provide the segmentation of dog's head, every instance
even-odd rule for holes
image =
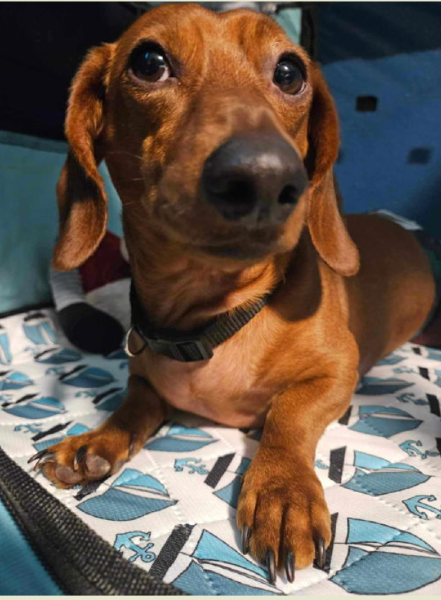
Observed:
[[[244,10],[217,14],[192,4],[159,6],[140,18],[115,42],[91,50],[73,81],[66,123],[70,151],[58,185],[60,232],[54,255],[54,267],[63,271],[78,266],[94,252],[106,229],[107,200],[97,165],[104,157],[122,202],[128,245],[142,245],[147,230],[155,231],[164,243],[187,255],[224,264],[252,264],[275,254],[286,252],[296,245],[305,222],[319,255],[337,272],[349,276],[358,269],[358,254],[340,216],[333,183],[332,168],[338,153],[339,134],[335,106],[319,69],[299,46],[292,43],[277,23],[264,15]]]

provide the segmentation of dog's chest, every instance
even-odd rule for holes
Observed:
[[[173,407],[193,413],[229,426],[240,427],[262,426],[273,391],[272,387],[261,374],[247,344],[233,347],[227,343],[215,349],[213,357],[208,361],[193,363],[183,363],[160,356],[150,354],[147,367],[149,379],[159,395]]]

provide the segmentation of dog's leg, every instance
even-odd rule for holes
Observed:
[[[148,438],[161,424],[166,418],[168,408],[145,379],[131,374],[128,384],[128,393],[121,407],[97,429],[77,436],[68,437],[60,443],[50,447],[31,458],[29,462],[39,458],[36,468],[40,467],[46,476],[60,487],[66,488],[91,481],[101,479],[118,471],[122,465],[138,452]]]
[[[342,415],[349,404],[358,376],[342,381],[332,376],[308,380],[285,392],[273,400],[264,427],[262,439],[257,453],[245,475],[238,505],[237,522],[242,532],[244,554],[249,550],[257,559],[266,561],[271,581],[275,580],[276,568],[284,568],[290,581],[294,579],[295,568],[303,568],[311,564],[316,555],[318,565],[324,565],[326,548],[331,540],[330,516],[324,497],[323,489],[314,471],[314,462],[317,443],[327,425]]]

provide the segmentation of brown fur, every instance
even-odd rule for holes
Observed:
[[[55,445],[43,468],[50,479],[63,486],[102,477],[104,472],[115,472],[145,441],[165,418],[169,406],[179,407],[233,427],[264,427],[261,445],[245,477],[237,514],[238,525],[251,527],[251,552],[262,559],[269,547],[275,551],[280,566],[289,550],[295,550],[297,568],[309,565],[314,557],[314,544],[321,538],[330,543],[330,520],[321,486],[314,472],[315,447],[326,426],[346,411],[358,380],[377,360],[413,336],[425,321],[434,299],[434,284],[426,257],[410,233],[377,216],[342,217],[332,169],[338,153],[339,136],[336,109],[318,66],[269,18],[243,10],[217,15],[195,5],[160,6],[138,20],[116,43],[91,50],[73,83],[66,125],[71,150],[59,183],[60,235],[54,254],[54,266],[62,271],[76,267],[94,252],[106,228],[106,197],[96,164],[104,157],[122,201],[124,229],[134,280],[143,305],[158,325],[185,330],[204,323],[216,315],[250,303],[277,285],[268,307],[225,343],[215,349],[213,359],[186,365],[146,351],[130,360],[129,396],[121,408],[97,430]],[[304,159],[311,183],[287,222],[276,231],[247,233],[234,223],[227,223],[200,199],[199,183],[204,160],[230,136],[249,130],[279,132]],[[156,40],[178,61],[179,84],[169,81],[157,88],[135,85],[126,72],[127,57],[139,39]],[[285,96],[272,82],[272,72],[279,56],[287,50],[296,53],[306,65],[308,85],[300,96]],[[241,260],[220,257],[218,250],[232,244],[249,253]],[[74,455],[80,446],[88,446],[87,457],[75,466]],[[133,349],[141,343],[134,333],[129,341]]]

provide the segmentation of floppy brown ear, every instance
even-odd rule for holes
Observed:
[[[107,219],[107,200],[103,181],[98,171],[99,156],[98,143],[103,127],[103,100],[105,92],[106,76],[112,50],[112,45],[105,45],[91,50],[75,76],[72,84],[65,126],[65,130],[69,145],[69,153],[57,185],[57,196],[59,215],[59,237],[54,250],[52,264],[55,269],[64,271],[78,267],[94,252],[106,231]]]
[[[318,67],[313,65],[312,73],[313,97],[309,123],[309,149],[306,161],[310,178],[309,200],[307,224],[314,246],[323,260],[335,271],[344,276],[354,275],[358,271],[359,265],[359,253],[346,228],[341,214],[337,192],[334,182],[333,167],[338,155],[339,143],[339,129],[337,113],[334,103],[325,81]]]

